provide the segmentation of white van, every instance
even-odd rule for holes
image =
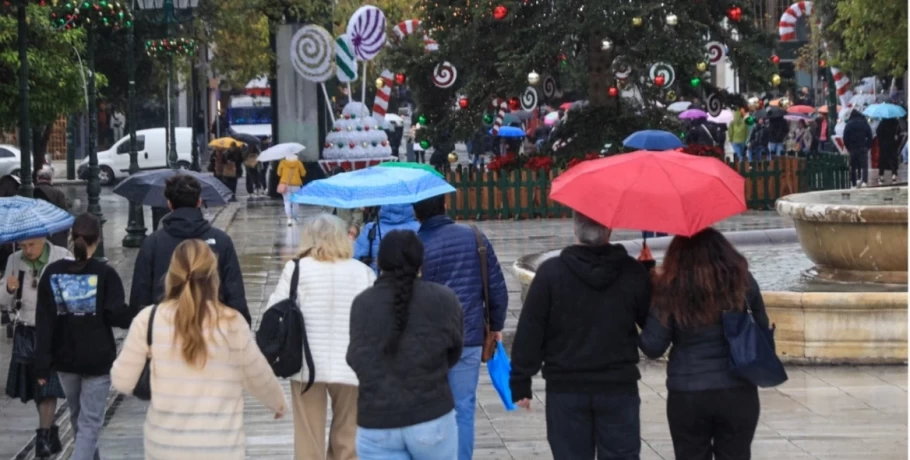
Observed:
[[[139,170],[167,169],[167,137],[165,128],[153,128],[136,131],[136,139],[138,158]],[[130,157],[130,142],[128,134],[115,143],[109,150],[98,152],[98,161],[100,169],[99,176],[102,185],[111,185],[117,181],[129,175]],[[192,162],[192,129],[187,127],[176,127],[175,131],[178,165],[179,169],[190,169]],[[79,163],[78,174],[79,178],[84,180],[88,178],[88,156]]]

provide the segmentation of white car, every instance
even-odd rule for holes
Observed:
[[[136,131],[137,157],[140,170],[154,170],[167,168],[167,136],[165,128],[153,128]],[[130,153],[130,144],[128,134],[115,143],[110,149],[97,153],[99,168],[99,178],[102,185],[112,185],[118,180],[129,175]],[[192,146],[192,129],[185,127],[176,127],[175,132],[177,154],[178,158],[177,167],[181,169],[190,169],[192,160],[191,152]],[[88,179],[88,156],[79,163],[77,170],[78,177],[84,180]]]
[[[21,152],[18,147],[6,144],[0,144],[0,177],[11,175],[19,176],[21,165]],[[49,167],[53,172],[53,167],[48,162],[46,158],[45,159],[43,167]]]

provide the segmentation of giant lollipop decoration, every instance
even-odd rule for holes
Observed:
[[[332,105],[326,90],[324,82],[330,79],[335,72],[334,53],[334,47],[332,38],[328,31],[318,25],[305,25],[292,36],[290,43],[290,56],[292,65],[301,77],[309,81],[320,83],[328,106]],[[330,113],[334,125],[334,116]]]
[[[360,61],[369,61],[378,55],[386,41],[386,21],[384,13],[375,6],[368,5],[361,7],[353,14],[348,23],[346,33],[350,38],[354,48],[354,53]],[[365,63],[363,71],[362,92],[361,100],[365,100],[366,93],[367,67]]]

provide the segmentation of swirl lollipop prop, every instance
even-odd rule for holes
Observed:
[[[374,6],[368,5],[361,7],[353,14],[348,23],[346,33],[351,39],[354,48],[354,52],[358,59],[365,62],[374,58],[381,50],[386,41],[386,19],[383,11]],[[363,70],[362,95],[361,101],[365,100],[367,73],[367,67],[366,63]]]
[[[705,105],[707,109],[708,114],[713,117],[717,116],[721,113],[722,109],[722,104],[716,92],[713,92],[707,96]]]
[[[654,81],[657,76],[663,76],[664,80],[663,87],[670,87],[675,80],[675,71],[671,64],[663,62],[654,63],[650,69],[649,75],[651,80]]]
[[[542,85],[544,97],[548,99],[552,98],[555,94],[557,90],[557,86],[555,78],[549,75],[545,77]]]
[[[330,79],[335,72],[334,61],[334,49],[332,37],[324,28],[316,25],[305,25],[292,36],[290,43],[290,56],[292,65],[301,77],[309,81],[319,83],[322,88],[324,96],[329,107],[331,107],[331,101],[327,93],[324,82]],[[334,116],[330,110],[330,116],[334,125]]]
[[[521,104],[523,109],[527,111],[532,111],[537,107],[538,103],[538,94],[536,89],[531,86],[526,87],[521,96]]]
[[[433,71],[432,80],[435,86],[442,88],[447,88],[452,86],[455,82],[457,78],[457,70],[452,64],[446,61],[441,64],[437,64]]]
[[[716,66],[722,62],[726,56],[726,48],[723,43],[716,41],[711,41],[706,44],[707,56],[708,61],[711,65]]]

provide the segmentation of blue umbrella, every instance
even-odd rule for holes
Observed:
[[[629,135],[623,142],[623,146],[627,147],[645,150],[657,151],[668,150],[684,147],[684,145],[678,137],[670,132],[659,130],[642,130]]]
[[[15,242],[36,238],[45,237],[69,229],[74,221],[73,216],[66,211],[46,201],[16,196],[16,197],[0,198],[0,244]]]
[[[518,138],[526,136],[524,132],[521,128],[509,126],[502,126],[499,130],[498,137],[511,138]],[[492,134],[492,128],[489,133]]]
[[[907,113],[905,109],[897,105],[888,103],[879,103],[877,104],[873,104],[869,106],[863,111],[863,115],[872,118],[884,119],[901,118],[907,115]]]
[[[487,364],[488,372],[492,383],[507,411],[511,411],[517,408],[515,404],[512,400],[512,395],[510,385],[510,374],[511,368],[510,361],[502,342],[497,342],[497,349],[491,360]]]
[[[113,189],[114,193],[124,197],[133,202],[152,207],[163,208],[168,208],[167,200],[164,194],[164,189],[168,179],[179,174],[192,176],[198,180],[201,186],[201,198],[207,206],[225,206],[232,196],[231,191],[218,179],[210,175],[205,175],[191,171],[185,170],[163,169],[135,174],[129,177]]]
[[[295,203],[342,208],[354,208],[378,206],[392,204],[410,204],[440,195],[453,192],[456,190],[442,178],[431,172],[420,169],[402,168],[377,168],[362,169],[335,175],[329,178],[314,181],[303,187],[289,198]]]

